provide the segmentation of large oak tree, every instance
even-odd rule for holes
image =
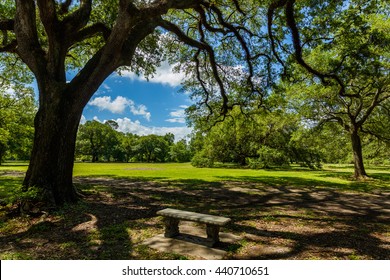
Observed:
[[[287,77],[285,85],[292,98],[296,108],[304,118],[309,119],[320,125],[327,122],[334,122],[340,125],[349,136],[353,153],[354,169],[354,177],[359,179],[367,176],[363,162],[362,143],[361,137],[365,134],[369,134],[383,140],[389,141],[389,121],[390,81],[389,77],[390,63],[390,35],[389,2],[380,0],[368,1],[357,0],[343,1],[321,1],[315,5],[306,6],[306,1],[281,0],[275,2],[269,12],[269,28],[275,55],[283,66]],[[288,29],[281,29],[284,22]],[[276,22],[282,22],[279,26]]]
[[[239,65],[245,69],[244,73],[247,77],[244,81],[254,90],[252,81],[255,75],[255,70],[251,62],[251,52],[254,47],[252,39],[257,37],[248,30],[247,20],[255,17],[256,10],[249,6],[251,2],[244,3],[234,0],[157,0],[151,1],[129,0],[73,0],[7,0],[0,6],[0,45],[1,71],[5,73],[26,65],[36,80],[39,91],[39,108],[35,118],[35,134],[31,160],[23,184],[25,189],[36,188],[41,195],[40,201],[47,206],[56,206],[77,200],[77,193],[72,183],[72,176],[76,136],[83,109],[94,93],[108,76],[117,70],[129,69],[138,73],[151,74],[155,68],[170,52],[176,54],[170,56],[172,63],[174,57],[193,62],[200,78],[201,67],[217,85],[217,91],[221,101],[218,114],[225,114],[233,105],[230,101],[225,87],[226,81],[224,67],[233,67]],[[77,73],[71,80],[67,75],[69,69]],[[189,46],[183,54],[176,49],[184,46]],[[206,91],[207,81],[199,79]]]

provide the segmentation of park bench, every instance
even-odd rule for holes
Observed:
[[[164,236],[170,238],[179,235],[179,224],[180,220],[191,221],[206,224],[207,240],[207,245],[212,247],[219,242],[219,233],[220,227],[224,226],[232,220],[229,218],[219,216],[204,214],[186,211],[168,208],[156,212],[158,213],[156,214],[164,217],[165,227],[165,232]]]

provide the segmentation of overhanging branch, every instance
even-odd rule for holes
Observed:
[[[15,31],[16,39],[18,43],[17,52],[20,57],[32,71],[38,79],[46,75],[47,77],[46,68],[46,62],[45,53],[42,48],[39,41],[38,37],[36,21],[36,7],[34,1],[16,0],[16,9],[14,29]]]
[[[322,83],[326,85],[328,84],[327,79],[332,79],[340,86],[339,93],[340,96],[357,97],[357,94],[346,94],[346,88],[343,82],[340,77],[334,74],[323,73],[313,68],[303,59],[302,48],[299,31],[295,20],[294,9],[295,0],[287,0],[285,7],[285,12],[287,24],[291,32],[295,54],[297,62],[309,72],[321,79]]]
[[[73,36],[70,38],[68,45],[72,45],[77,42],[81,42],[89,38],[93,37],[97,34],[101,33],[106,42],[111,33],[111,29],[102,23],[97,23],[92,25],[91,25],[84,28],[79,31]]]
[[[273,2],[270,6],[269,5],[267,16],[268,20],[267,29],[268,27],[268,32],[271,44],[271,49],[273,54],[279,63],[283,66],[285,72],[286,69],[283,61],[280,57],[276,49],[275,38],[273,34],[272,26],[273,24],[273,19],[276,9],[283,7],[286,4],[287,0],[281,0]]]
[[[60,8],[60,12],[58,12],[62,15],[63,15],[69,12],[69,8],[73,1],[71,0],[66,0],[65,2],[61,3]]]
[[[88,23],[91,14],[92,8],[92,0],[81,0],[80,7],[75,11],[65,17],[62,21],[62,27],[68,34],[76,32],[85,27]]]
[[[200,22],[198,27],[200,34],[201,38],[200,42],[186,35],[179,27],[172,23],[162,19],[159,21],[159,25],[165,29],[175,34],[182,42],[199,50],[202,50],[206,52],[209,58],[211,67],[212,68],[213,76],[219,87],[221,96],[223,100],[222,111],[221,109],[221,114],[226,114],[229,109],[228,100],[227,94],[223,84],[222,80],[219,75],[217,67],[217,64],[214,51],[210,45],[206,43]],[[197,77],[203,88],[204,84],[201,79],[199,80],[199,71],[197,76]],[[194,57],[196,62],[197,56]]]

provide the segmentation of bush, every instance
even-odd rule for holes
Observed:
[[[249,167],[253,169],[266,168],[270,167],[271,166],[279,166],[288,165],[288,157],[282,152],[277,149],[272,148],[265,146],[263,146],[257,151],[258,157],[257,159],[249,159]]]
[[[254,158],[247,158],[247,160],[249,168],[254,169],[261,169],[265,167],[263,162],[261,161],[257,158],[253,159]]]
[[[214,166],[214,161],[208,157],[206,156],[202,153],[198,153],[192,158],[191,163],[194,167],[203,168],[209,168]]]

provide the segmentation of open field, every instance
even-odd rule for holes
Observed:
[[[237,244],[219,244],[220,248],[228,251],[226,258],[231,259],[390,259],[390,167],[368,167],[367,172],[373,178],[362,182],[357,182],[351,179],[353,168],[349,166],[325,166],[324,170],[314,171],[296,167],[286,170],[257,170],[226,168],[202,169],[193,168],[190,164],[158,164],[76,163],[74,171],[75,183],[85,198],[77,204],[66,206],[57,212],[35,217],[20,217],[14,213],[14,207],[7,203],[14,188],[21,184],[23,173],[28,166],[24,163],[11,163],[0,166],[0,198],[1,203],[0,224],[0,259],[184,259],[188,256],[158,252],[141,244],[146,239],[164,231],[161,218],[155,215],[156,211],[168,207],[232,217],[233,223],[222,230],[242,237]]]

